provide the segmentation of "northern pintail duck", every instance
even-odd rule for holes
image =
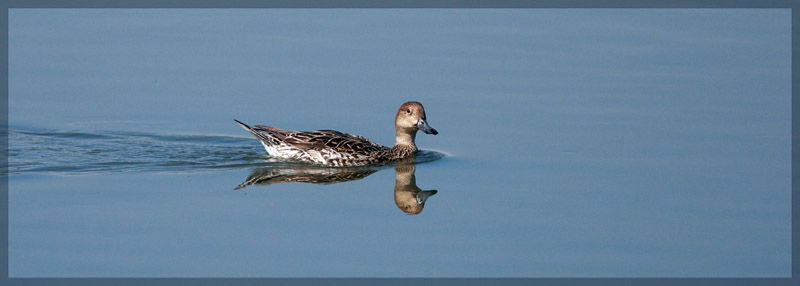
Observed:
[[[395,117],[396,142],[392,148],[381,145],[365,137],[332,130],[302,131],[291,131],[263,125],[257,125],[253,128],[235,119],[235,121],[258,138],[271,156],[292,160],[328,166],[360,166],[393,162],[413,156],[417,150],[415,143],[415,137],[418,130],[428,134],[437,135],[437,131],[429,126],[427,122],[424,107],[419,102],[411,101],[403,104],[398,110]]]

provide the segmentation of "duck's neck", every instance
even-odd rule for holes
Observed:
[[[416,130],[408,130],[400,128],[396,128],[396,142],[392,150],[396,157],[404,158],[414,154],[417,150],[415,143]]]

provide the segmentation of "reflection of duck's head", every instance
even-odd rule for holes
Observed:
[[[394,192],[394,197],[397,207],[409,214],[419,214],[423,210],[425,201],[431,196],[436,194],[437,190],[424,191],[417,187],[415,179],[415,166],[408,164],[400,164],[395,167],[396,175],[396,182]]]

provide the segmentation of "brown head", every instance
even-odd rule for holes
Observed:
[[[403,104],[398,110],[395,118],[396,138],[396,145],[403,144],[414,146],[414,141],[417,131],[421,131],[427,134],[431,134],[435,135],[439,132],[430,127],[427,122],[424,108],[421,103],[414,101],[410,101]]]

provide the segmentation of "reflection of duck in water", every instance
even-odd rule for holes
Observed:
[[[279,183],[298,183],[330,184],[363,179],[379,170],[375,168],[332,168],[305,166],[285,167],[277,167],[257,169],[252,172],[244,182],[235,189],[240,189],[250,185],[267,185]],[[395,166],[396,177],[394,191],[395,204],[404,212],[411,214],[418,214],[423,210],[426,200],[431,196],[436,194],[437,190],[422,191],[416,184],[415,173],[415,164],[401,163]]]
[[[297,167],[281,167],[263,168],[254,170],[243,183],[239,185],[236,189],[240,189],[250,185],[267,185],[279,183],[290,183],[295,182],[321,184],[330,184],[363,179],[379,170],[372,168],[331,168],[307,166],[301,167]]]
[[[417,131],[435,135],[439,133],[427,124],[424,107],[418,102],[411,101],[403,104],[397,112],[395,118],[396,142],[393,148],[383,146],[365,137],[331,130],[303,131],[285,130],[269,126],[257,125],[253,128],[239,121],[237,123],[257,137],[270,155],[279,158],[327,166],[361,166],[394,162],[414,156],[417,151],[415,143],[415,138]]]
[[[394,197],[397,207],[401,210],[409,214],[418,214],[422,212],[425,202],[430,196],[434,195],[439,191],[435,190],[422,191],[416,184],[415,173],[415,165],[411,164],[402,164],[395,166],[396,178],[394,193]]]

